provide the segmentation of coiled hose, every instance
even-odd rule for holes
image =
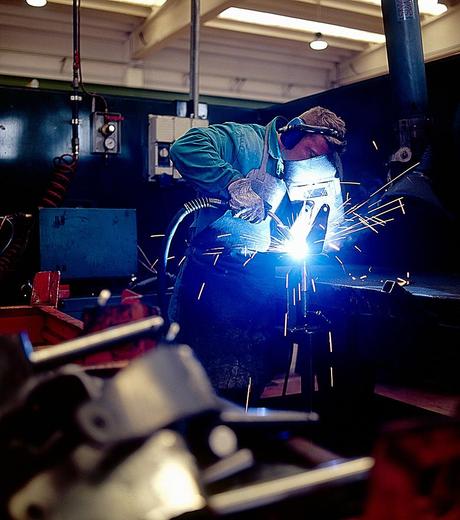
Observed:
[[[169,252],[170,247],[173,237],[182,221],[189,215],[199,210],[207,208],[224,208],[228,207],[228,203],[221,199],[209,197],[201,197],[191,200],[185,203],[172,218],[167,228],[163,239],[160,257],[158,273],[158,292],[159,304],[163,317],[167,322],[167,316],[166,293],[167,289],[166,284],[166,271]]]
[[[67,191],[69,185],[75,173],[78,160],[75,156],[68,154],[64,154],[53,159],[54,169],[47,189],[38,207],[58,207],[61,205]]]

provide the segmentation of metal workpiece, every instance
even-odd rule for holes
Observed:
[[[31,363],[37,366],[41,365],[57,363],[63,363],[68,361],[96,351],[104,349],[110,346],[124,341],[133,340],[153,334],[158,334],[164,323],[164,319],[158,316],[154,316],[132,322],[122,325],[115,326],[102,331],[86,335],[76,339],[67,341],[55,346],[46,348],[28,353],[28,358]]]
[[[189,452],[181,435],[171,430],[162,430],[149,438],[141,447],[130,454],[112,468],[101,466],[101,454],[84,447],[77,448],[67,464],[40,474],[12,498],[8,508],[15,520],[30,520],[30,518],[41,518],[49,520],[80,520],[84,518],[95,520],[111,519],[116,520],[128,520],[149,519],[168,520],[183,514],[201,510],[207,505],[198,478],[198,472],[194,459]],[[35,517],[31,516],[31,511],[41,515]]]
[[[337,462],[331,465],[294,474],[263,482],[258,482],[239,489],[225,491],[214,495],[209,498],[210,507],[218,516],[246,511],[268,505],[297,496],[311,493],[322,486],[342,485],[355,481],[366,480],[374,464],[374,459],[370,457],[363,457],[351,460]]]
[[[185,345],[160,345],[145,355],[131,362],[130,365],[107,382],[100,397],[83,405],[77,413],[77,419],[83,431],[93,441],[106,444],[119,442],[124,440],[144,437],[179,420],[187,418],[206,412],[218,411],[220,407],[219,401],[211,386],[204,369],[194,356],[191,349]]]

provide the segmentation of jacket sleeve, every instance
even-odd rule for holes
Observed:
[[[205,195],[228,199],[227,186],[233,181],[243,177],[242,173],[232,166],[238,154],[239,141],[241,137],[235,126],[223,124],[202,128],[193,128],[177,140],[172,146],[170,152],[173,163],[182,176],[186,180],[199,191]]]

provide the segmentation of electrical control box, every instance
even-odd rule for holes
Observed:
[[[137,272],[137,234],[136,209],[88,208],[64,208],[40,208],[39,215],[40,256],[40,271],[60,271],[63,279],[83,279],[127,277]]]
[[[149,114],[148,141],[148,181],[156,181],[161,177],[166,176],[172,179],[181,179],[180,173],[173,166],[170,156],[170,148],[174,141],[186,133],[190,128],[197,127],[207,127],[209,123],[207,119],[157,115]]]
[[[118,113],[100,112],[93,112],[91,115],[91,153],[96,154],[118,154],[121,150],[121,122],[123,119],[122,115]]]

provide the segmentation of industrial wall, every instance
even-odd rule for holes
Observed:
[[[90,150],[90,123],[91,101],[86,96],[81,106],[81,154],[76,175],[68,191],[64,205],[91,208],[133,208],[137,210],[138,242],[150,260],[154,258],[158,250],[158,242],[148,237],[164,232],[167,224],[182,202],[194,196],[193,192],[181,181],[164,183],[147,181],[148,114],[176,115],[176,103],[172,100],[151,99],[114,95],[106,95],[109,111],[123,115],[121,126],[121,153],[117,155],[91,155]],[[70,110],[69,92],[7,87],[0,87],[0,214],[34,210],[47,185],[52,169],[53,158],[70,152]],[[397,117],[393,114],[389,77],[381,77],[270,108],[246,108],[215,102],[209,104],[209,123],[230,121],[267,123],[274,115],[283,115],[289,118],[317,104],[333,109],[346,120],[349,131],[347,151],[343,157],[345,181],[360,182],[346,187],[356,203],[382,183],[386,173],[386,162],[395,145],[394,123]],[[460,56],[426,64],[432,116],[435,122],[435,147],[437,154],[437,165],[433,177],[433,187],[448,210],[458,218],[457,194],[460,182],[458,173],[460,161],[459,130],[460,92],[450,80],[460,65]],[[37,257],[29,251],[31,265],[36,267]],[[179,235],[177,243],[183,248],[183,236]]]

